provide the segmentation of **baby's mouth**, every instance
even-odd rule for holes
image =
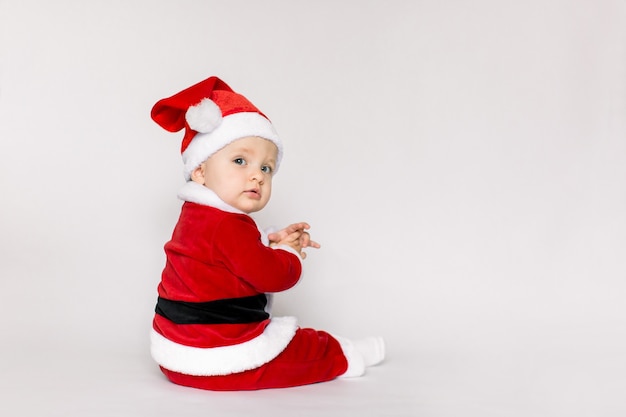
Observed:
[[[257,189],[250,189],[243,192],[251,198],[253,198],[257,199],[261,197],[260,191]]]

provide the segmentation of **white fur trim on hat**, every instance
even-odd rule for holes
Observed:
[[[251,136],[257,136],[271,141],[277,146],[278,150],[276,165],[276,170],[278,169],[282,156],[282,144],[278,135],[270,121],[258,113],[252,112],[240,112],[223,117],[222,122],[213,130],[207,133],[199,133],[195,136],[182,154],[185,178],[189,180],[194,169],[198,167],[210,156],[235,140]]]
[[[227,375],[257,368],[269,362],[278,356],[287,346],[293,338],[298,327],[295,317],[280,317],[272,319],[262,334],[251,340],[240,344],[211,348],[202,348],[187,346],[173,342],[152,329],[151,334],[151,353],[153,358],[158,364],[171,371],[197,376]]]

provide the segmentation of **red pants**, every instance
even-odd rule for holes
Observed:
[[[192,376],[171,371],[161,367],[162,371],[170,381],[180,385],[203,389],[223,391],[228,390],[252,390],[272,388],[283,388],[304,385],[331,380],[343,374],[347,369],[347,361],[337,340],[325,332],[311,329],[298,329],[294,337],[284,351],[272,361],[258,368],[238,373],[221,376]]]

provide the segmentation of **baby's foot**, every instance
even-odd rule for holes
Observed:
[[[360,353],[363,358],[364,365],[367,367],[379,364],[384,360],[385,354],[385,346],[383,338],[379,337],[369,337],[361,339],[355,340],[353,342],[354,348]]]

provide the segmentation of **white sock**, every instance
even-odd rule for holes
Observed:
[[[354,340],[353,344],[356,350],[362,355],[365,367],[377,365],[383,361],[385,356],[385,347],[384,340],[380,337],[368,337],[362,339]]]
[[[378,364],[384,359],[385,351],[385,347],[383,339],[379,337],[370,337],[353,341],[342,337],[334,336],[339,342],[348,362],[348,368],[345,373],[340,377],[358,377],[364,375],[366,367]]]

